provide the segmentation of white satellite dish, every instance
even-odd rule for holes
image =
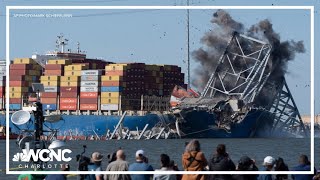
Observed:
[[[31,116],[29,112],[27,111],[20,110],[20,111],[15,112],[11,117],[12,124],[13,123],[17,125],[22,125],[26,123],[30,120]]]
[[[48,149],[53,149],[62,147],[66,145],[67,144],[63,141],[59,140],[55,140],[49,145]]]

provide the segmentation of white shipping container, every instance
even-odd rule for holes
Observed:
[[[0,66],[0,71],[5,71],[6,73],[6,66]]]
[[[0,76],[6,76],[6,71],[0,71]]]
[[[5,76],[0,76],[0,81],[3,81]]]
[[[6,82],[0,81],[0,86],[6,86]]]
[[[45,86],[44,89],[45,92],[58,92],[58,87],[56,86]]]
[[[81,77],[81,81],[98,81],[99,80],[99,76],[91,75],[82,75]]]
[[[97,87],[80,87],[80,92],[98,92],[99,88]]]
[[[97,81],[81,81],[81,86],[86,87],[84,86],[91,87],[98,87],[99,86],[99,82]]]
[[[93,76],[91,75],[97,76],[102,74],[102,71],[100,70],[82,70],[81,75],[84,76],[88,75]]]
[[[118,104],[101,104],[101,110],[118,110]]]

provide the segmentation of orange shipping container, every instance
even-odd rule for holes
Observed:
[[[105,75],[110,76],[115,76],[113,75],[118,76],[125,76],[126,75],[126,71],[119,70],[116,70],[112,71],[107,71],[106,70]]]
[[[97,104],[80,104],[80,110],[97,110],[98,109]]]
[[[57,102],[57,98],[41,98],[41,103],[46,104],[56,104]]]
[[[98,93],[96,92],[81,92],[80,95],[81,98],[97,98],[98,97]]]
[[[65,103],[60,103],[60,110],[77,110],[77,104],[75,103],[69,103],[63,104]]]
[[[101,81],[101,86],[125,86],[125,82],[115,81],[103,81],[102,83]]]
[[[77,98],[60,98],[60,103],[64,104],[71,103],[76,104],[77,102]]]
[[[61,70],[48,70],[46,69],[44,73],[44,75],[48,75],[59,76],[63,75],[63,71]]]

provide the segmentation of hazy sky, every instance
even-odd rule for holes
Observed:
[[[56,36],[62,33],[70,40],[68,48],[76,51],[76,44],[79,40],[81,49],[87,51],[87,56],[93,58],[102,58],[116,62],[142,62],[154,64],[175,64],[181,66],[186,73],[186,36],[186,10],[13,10],[10,15],[25,13],[48,14],[72,14],[72,18],[38,18],[10,17],[10,58],[19,57],[29,57],[34,53],[42,54],[55,49]],[[247,28],[261,20],[268,19],[273,23],[273,27],[280,35],[283,41],[287,40],[304,41],[306,52],[297,56],[288,66],[287,81],[301,114],[310,114],[310,77],[310,11],[304,10],[227,10],[235,20],[243,23]],[[32,0],[26,1],[9,0],[5,1],[0,1],[0,38],[4,40],[0,42],[0,59],[5,59],[5,5],[113,5],[186,5],[185,1],[171,1],[167,0],[161,1],[144,0],[132,2],[128,0],[110,1],[97,0],[90,3],[83,1],[73,1],[69,3],[62,1],[45,0],[39,1]],[[208,10],[190,10],[190,48],[191,52],[202,46],[200,42],[201,37],[213,27],[210,21],[216,9]],[[218,1],[212,0],[202,1],[190,0],[190,5],[266,5],[315,5],[315,32],[319,31],[319,1],[307,3],[289,0],[285,1],[270,1],[266,3],[257,3],[257,1],[238,1]],[[315,41],[316,78],[320,75],[318,57],[319,42]],[[316,113],[320,113],[319,106],[319,83],[316,82],[315,100],[316,104]],[[198,66],[195,62],[191,60],[191,71]],[[319,35],[315,34],[316,40]]]

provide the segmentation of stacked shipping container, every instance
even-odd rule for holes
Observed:
[[[89,110],[115,111],[120,110],[140,110],[142,102],[141,96],[146,96],[169,97],[175,85],[183,86],[184,76],[180,67],[167,65],[147,65],[143,63],[115,64],[111,64],[97,60],[69,59],[55,59],[48,61],[44,68],[44,75],[40,78],[45,90],[41,95],[41,100],[44,110],[69,110],[73,111],[80,110],[84,111]],[[28,93],[32,92],[31,87],[32,82],[38,82],[42,69],[36,62],[29,58],[15,59],[14,63],[10,65],[10,109],[21,109],[22,99],[23,96],[27,97]],[[0,88],[0,96],[4,96],[3,84]],[[0,83],[5,82],[5,78],[0,76]],[[0,101],[0,107],[3,105]],[[104,66],[104,70],[100,69]]]
[[[69,65],[65,66],[64,71],[64,76],[61,76],[60,95],[60,110],[79,110],[78,105],[79,92],[81,71],[83,70],[87,70],[88,69],[88,65],[80,64],[76,64],[74,65]]]
[[[43,109],[46,110],[57,110],[58,108],[58,104],[60,92],[60,79],[64,74],[64,66],[71,63],[71,61],[66,59],[55,59],[53,60],[48,60],[47,64],[45,66],[44,76],[40,77],[41,82],[44,86],[44,88],[45,92],[41,94],[41,101],[43,104]]]
[[[3,62],[0,65],[0,110],[6,109],[5,108],[5,95],[6,79],[6,66],[5,61],[1,61]]]
[[[101,79],[100,79],[102,72],[101,70],[83,70],[81,74],[81,78],[80,97],[80,110],[98,110],[98,98],[100,94],[100,85]]]
[[[10,90],[9,92],[10,104],[9,106],[10,110],[20,110],[22,104],[23,98],[27,98],[29,94],[29,92],[32,92],[32,83],[38,83],[42,71],[42,67],[36,63],[33,59],[29,58],[16,58],[15,60],[14,58],[14,63],[10,65],[9,78],[9,84]]]
[[[123,89],[125,85],[124,78],[125,73],[126,75],[127,65],[128,64],[112,64],[105,66],[105,75],[101,77],[101,109],[102,111],[109,110],[120,110],[123,105],[121,103],[121,97]]]

